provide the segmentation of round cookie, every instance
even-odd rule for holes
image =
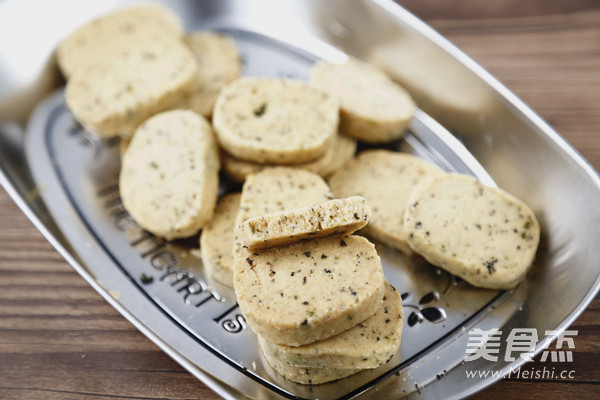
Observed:
[[[189,34],[184,38],[184,42],[192,52],[198,64],[198,70],[193,94],[183,103],[182,108],[190,109],[208,118],[212,115],[214,105],[221,89],[226,85],[239,77],[242,69],[241,57],[233,38],[227,35],[215,32],[205,31],[197,31]]]
[[[67,82],[66,91],[66,103],[78,121],[88,129],[103,137],[123,136],[130,137],[139,124],[154,114],[173,108],[182,102],[192,91],[197,65],[191,53],[180,41],[169,38],[157,39],[150,41],[145,41],[131,48],[127,54],[117,58],[104,59],[86,68],[78,68]]]
[[[294,167],[301,168],[315,173],[323,177],[326,177],[352,158],[356,152],[357,144],[355,139],[343,135],[337,134],[334,138],[333,142],[324,155],[315,161],[309,163],[293,165]],[[222,156],[222,163],[224,171],[233,179],[238,182],[243,182],[248,175],[259,172],[263,169],[272,165],[262,164],[239,160],[225,153]]]
[[[200,246],[201,256],[204,268],[212,278],[230,287],[233,287],[233,234],[235,221],[239,208],[241,193],[232,193],[221,198],[212,219],[202,230],[200,241]]]
[[[540,236],[540,227],[534,214],[528,206],[513,196],[500,189],[488,187],[469,176],[458,174],[447,174],[433,179],[423,184],[412,195],[404,220],[404,228],[408,235],[410,246],[430,262],[465,280],[475,286],[496,289],[511,289],[524,279],[528,270],[534,259]]]
[[[329,183],[334,194],[338,197],[357,195],[364,197],[371,208],[372,214],[369,224],[362,231],[369,236],[385,244],[408,254],[413,253],[407,243],[407,235],[403,227],[404,213],[409,203],[409,198],[413,190],[425,179],[443,174],[442,170],[423,160],[409,154],[393,152],[385,150],[369,150],[361,153],[330,176]]]
[[[167,37],[179,40],[184,32],[182,23],[174,13],[165,7],[157,4],[146,4],[144,5],[127,8],[102,16],[82,26],[72,33],[59,44],[56,51],[57,62],[61,71],[66,78],[70,78],[77,69],[89,67],[110,58],[118,57],[132,49],[132,43],[149,42]]]
[[[284,247],[269,249],[250,254],[244,259],[236,258],[234,262],[234,286],[239,306],[249,325],[255,333],[274,343],[298,346],[325,339],[347,330],[370,317],[381,307],[385,286],[381,261],[372,243],[360,236],[337,237],[333,236],[294,243]]]
[[[402,137],[411,120],[416,107],[408,92],[390,79],[377,67],[355,59],[351,60],[344,64],[336,64],[324,61],[317,62],[311,69],[310,83],[315,86],[337,97],[340,102],[341,117],[340,122],[340,131],[347,135],[366,142],[375,143],[380,143],[392,141]]]
[[[129,139],[125,138],[121,138],[119,144],[119,150],[120,158],[122,159],[128,148],[130,143],[130,137]]]
[[[399,350],[403,325],[403,316],[402,301],[400,295],[394,287],[387,282],[382,306],[376,313],[365,321],[348,330],[328,339],[297,347],[281,345],[270,342],[259,336],[259,344],[265,354],[278,361],[295,367],[337,369],[368,369],[375,368],[387,362]]]
[[[224,87],[218,97],[214,108],[213,125],[219,141],[224,150],[237,159],[260,163],[283,164],[299,164],[314,161],[325,154],[337,131],[339,119],[339,106],[336,99],[325,93],[300,81],[277,78],[241,78]]]
[[[217,198],[219,162],[217,148],[209,124],[203,117],[190,111],[177,110],[159,114],[146,121],[137,129],[123,158],[119,182],[121,196],[126,209],[142,227],[160,237],[172,239],[192,236],[211,219]]]
[[[338,369],[340,370],[325,368],[313,368],[297,367],[293,366],[274,358],[267,353],[263,351],[263,355],[268,364],[279,374],[285,378],[294,382],[306,385],[315,385],[333,381],[347,377],[361,371],[360,369]]]

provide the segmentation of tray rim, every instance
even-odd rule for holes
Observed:
[[[429,25],[408,10],[392,0],[371,0],[397,18],[404,21],[418,32],[437,45],[474,73],[498,93],[504,102],[517,110],[543,132],[545,136],[551,140],[569,156],[595,184],[596,189],[600,189],[600,173],[564,138],[539,115],[513,92],[474,60]],[[557,327],[557,331],[564,332],[582,313],[600,292],[600,272],[591,287],[582,300]],[[475,394],[498,380],[482,380],[461,393],[466,397]],[[553,341],[545,343],[542,339],[536,346],[534,353],[535,357]],[[525,360],[519,358],[516,362],[510,365],[515,365],[519,368],[526,364]],[[500,380],[510,372],[509,366],[502,368]]]

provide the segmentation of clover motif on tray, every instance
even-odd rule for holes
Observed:
[[[403,303],[403,307],[411,310],[407,318],[408,327],[414,327],[421,323],[427,321],[431,323],[439,323],[445,321],[447,317],[446,311],[442,307],[435,305],[443,296],[448,295],[452,290],[456,286],[463,280],[457,277],[439,269],[436,270],[436,276],[444,275],[447,281],[443,288],[439,290],[433,290],[421,296],[416,304],[413,299],[414,294],[410,292],[403,292],[401,296]]]
[[[420,323],[422,323],[426,320],[432,323],[438,323],[443,321],[447,318],[445,310],[438,306],[431,306],[440,299],[440,295],[438,291],[433,291],[422,296],[417,305],[404,302],[408,299],[412,297],[411,293],[406,292],[401,295],[403,302],[403,306],[407,308],[411,308],[412,310],[407,319],[408,326],[412,327]]]

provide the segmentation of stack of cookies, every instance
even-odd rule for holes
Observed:
[[[356,196],[334,200],[329,187],[321,177],[304,169],[285,167],[268,167],[247,177],[241,193],[230,194],[221,199],[214,218],[201,233],[201,249],[204,266],[212,277],[225,284],[234,286],[239,305],[250,327],[258,336],[265,360],[279,373],[291,380],[305,384],[317,384],[339,379],[365,369],[375,368],[390,359],[399,349],[403,322],[402,304],[399,294],[384,278],[380,259],[371,243],[365,238],[351,234],[367,225],[371,217],[371,209],[362,197]]]
[[[305,384],[317,384],[337,379],[367,368],[375,368],[388,360],[399,349],[402,325],[402,310],[400,297],[393,287],[385,282],[380,259],[371,243],[362,237],[350,234],[366,225],[370,219],[371,211],[364,199],[358,196],[332,200],[328,185],[316,174],[297,168],[274,167],[249,176],[244,184],[234,230],[233,251],[233,281],[239,305],[249,325],[257,335],[266,360],[277,371],[288,379]]]

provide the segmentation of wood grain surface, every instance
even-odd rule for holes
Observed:
[[[0,188],[0,399],[217,399],[216,395],[157,348],[100,297],[57,253]],[[405,0],[399,2],[429,23],[502,81],[561,133],[596,169],[600,169],[600,2],[592,0],[557,1],[541,0],[506,0],[493,2],[476,0]],[[503,380],[474,396],[475,399],[515,399],[532,398],[555,399],[600,399],[600,299],[597,298],[571,327],[578,330],[573,366],[575,379],[553,379],[539,380],[513,379]]]

